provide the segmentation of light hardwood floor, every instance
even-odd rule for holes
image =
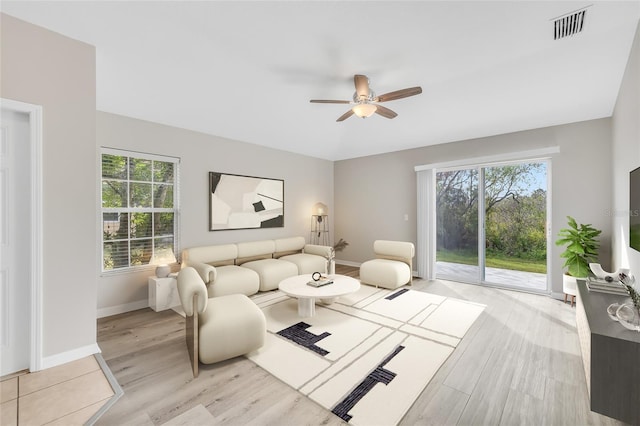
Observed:
[[[485,304],[486,309],[402,420],[400,425],[613,425],[622,423],[589,411],[588,398],[575,324],[575,308],[544,296],[450,282],[414,280],[413,289]],[[340,419],[242,357],[209,366],[202,366],[197,380],[192,378],[184,337],[184,319],[172,311],[156,312],[144,309],[98,320],[98,341],[105,359],[124,391],[124,396],[98,421],[98,425],[160,425],[201,404],[214,416],[216,425],[342,425]],[[336,272],[357,277],[357,269],[339,265]]]

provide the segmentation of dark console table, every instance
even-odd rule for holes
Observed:
[[[640,333],[626,329],[607,315],[607,307],[612,303],[630,303],[630,298],[621,296],[589,291],[584,280],[578,280],[576,312],[576,320],[591,407],[592,411],[635,425],[640,424]]]

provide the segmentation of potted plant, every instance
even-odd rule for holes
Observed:
[[[578,224],[573,217],[567,215],[568,223],[568,228],[561,229],[558,234],[558,238],[555,243],[559,246],[566,246],[565,250],[561,255],[565,260],[564,266],[567,270],[564,275],[563,287],[565,290],[565,294],[571,294],[575,297],[576,278],[586,278],[590,270],[589,263],[596,259],[598,253],[599,243],[597,237],[601,234],[601,230],[596,229],[590,224]],[[566,288],[573,289],[573,292],[567,292]]]

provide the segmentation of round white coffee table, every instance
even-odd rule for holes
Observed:
[[[287,295],[298,299],[298,314],[302,317],[312,317],[315,313],[315,303],[316,299],[320,299],[324,303],[331,303],[338,297],[347,294],[355,292],[360,288],[360,282],[353,278],[341,275],[328,275],[334,282],[330,284],[319,287],[314,287],[307,284],[312,279],[311,274],[306,274],[290,277],[280,282],[279,289]]]

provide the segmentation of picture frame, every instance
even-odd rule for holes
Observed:
[[[284,179],[279,179],[249,176],[217,172],[209,172],[209,219],[210,231],[216,231],[246,229],[275,228],[284,227]]]
[[[640,166],[629,172],[629,247],[640,252]]]

